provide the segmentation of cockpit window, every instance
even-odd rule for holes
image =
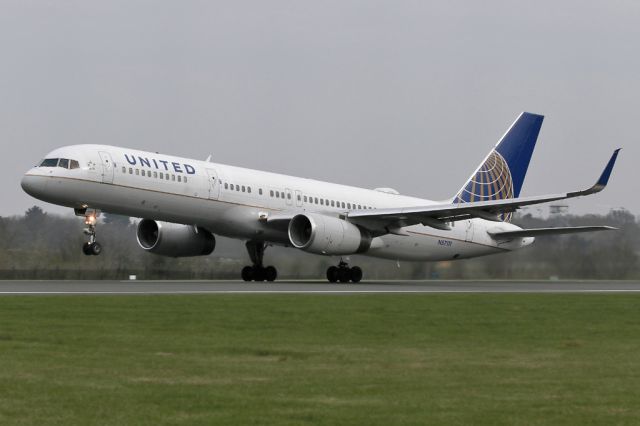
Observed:
[[[41,162],[40,167],[56,167],[58,163],[59,158],[52,158],[50,159],[45,159]]]
[[[40,163],[39,167],[59,167],[67,169],[75,169],[80,168],[79,162],[77,160],[73,160],[62,158],[61,159],[55,158],[51,158],[49,159],[45,159]]]

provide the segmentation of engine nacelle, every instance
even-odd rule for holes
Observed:
[[[368,232],[349,222],[338,218],[319,214],[306,213],[297,215],[289,222],[288,234],[291,244],[295,247],[308,252],[327,255],[345,255],[366,252],[370,247],[372,238]]]
[[[152,253],[165,256],[176,257],[184,257],[208,255],[214,251],[215,247],[215,236],[208,231],[202,228],[186,225],[144,219],[138,225],[136,234],[139,245],[144,249]]]

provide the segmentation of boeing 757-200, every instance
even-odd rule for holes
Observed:
[[[155,254],[174,257],[210,255],[215,249],[215,234],[245,241],[252,265],[243,268],[241,275],[245,281],[274,281],[278,275],[275,267],[262,265],[266,246],[280,245],[320,255],[340,257],[340,263],[327,269],[327,279],[331,282],[360,282],[363,272],[358,266],[350,266],[342,259],[356,254],[396,260],[433,261],[469,258],[519,249],[531,244],[536,236],[613,229],[605,226],[523,229],[510,222],[513,212],[521,207],[593,194],[602,190],[609,180],[619,149],[614,152],[597,182],[588,189],[545,196],[519,197],[525,176],[544,116],[524,112],[519,116],[462,187],[452,198],[440,202],[402,195],[390,188],[366,189],[214,163],[105,145],[74,145],[55,149],[23,177],[21,185],[27,193],[40,200],[73,208],[77,215],[84,216],[89,240],[83,247],[84,255],[99,255],[103,248],[96,240],[97,215],[100,211],[140,218],[137,228],[137,241],[143,249]]]

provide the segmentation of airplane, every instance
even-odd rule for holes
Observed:
[[[524,229],[510,223],[513,213],[522,207],[593,194],[602,191],[607,184],[620,149],[614,151],[597,182],[587,189],[550,195],[519,197],[544,116],[523,111],[455,195],[443,202],[402,195],[390,188],[367,189],[215,163],[209,160],[203,161],[113,146],[89,144],[66,146],[54,150],[24,175],[20,184],[25,192],[42,201],[73,208],[77,216],[84,216],[88,240],[83,246],[84,255],[100,255],[102,247],[96,238],[97,217],[102,212],[141,218],[135,232],[141,248],[153,254],[173,257],[206,256],[214,252],[217,235],[245,241],[251,264],[241,270],[243,281],[275,281],[278,269],[263,264],[265,249],[276,244],[320,255],[340,257],[339,263],[326,269],[328,282],[359,282],[363,276],[362,268],[348,265],[348,256],[357,254],[400,261],[437,261],[463,259],[515,250],[529,246],[537,236],[616,229],[608,226],[594,226]]]

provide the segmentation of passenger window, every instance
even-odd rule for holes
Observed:
[[[79,164],[80,163],[76,160],[70,160],[70,169],[76,169],[80,167]]]
[[[156,173],[154,170],[153,175],[153,177],[156,178],[158,177],[157,171]]]
[[[345,208],[345,203],[343,202],[341,202],[341,207],[344,208]]]
[[[143,177],[146,176],[145,171],[143,168],[141,171],[141,174]]]
[[[164,176],[162,172],[160,172],[159,175],[160,179],[164,179]]]
[[[276,198],[280,198],[280,192],[278,191],[276,191]]]
[[[242,192],[245,192],[246,187],[243,185],[242,188]]]
[[[315,200],[315,204],[318,204],[318,198],[316,197],[313,199]]]
[[[263,193],[262,188],[259,188],[259,195],[262,195]]]
[[[135,169],[135,174],[138,176],[140,174],[140,170],[139,169]]]
[[[307,200],[307,198],[306,194],[303,198],[303,199],[306,204]]]
[[[347,209],[351,209],[351,204],[349,203],[347,203]]]
[[[126,167],[123,166],[122,169],[122,173],[126,173]]]
[[[320,199],[320,204],[323,205],[324,205],[324,199]]]
[[[170,180],[170,176],[167,172],[167,174],[165,174],[165,178],[166,180]]]
[[[131,168],[129,168],[129,174],[133,174],[133,169]]]
[[[272,190],[270,190],[270,196],[273,197],[274,195],[274,191]]]
[[[224,188],[225,190],[228,189],[228,183],[225,182],[224,184]]]
[[[239,192],[240,192],[241,187],[239,187],[241,186],[236,184],[236,191]]]
[[[185,184],[186,182],[187,184],[187,177],[185,176],[183,180]]]
[[[331,200],[331,207],[334,207],[335,205],[335,201],[333,200]]]
[[[251,187],[247,187],[247,192],[250,193],[251,193]]]
[[[178,175],[177,178],[178,182],[181,182],[182,180],[182,179],[181,175]]]
[[[230,184],[230,189],[233,190],[234,190],[234,184]]]
[[[298,199],[296,200],[301,201],[301,197],[298,193],[297,198]]]
[[[291,194],[289,193],[287,193],[287,199],[291,199]]]
[[[361,206],[359,205],[356,207],[359,209],[361,209]]]
[[[176,181],[176,177],[173,173],[172,176],[172,181]]]

